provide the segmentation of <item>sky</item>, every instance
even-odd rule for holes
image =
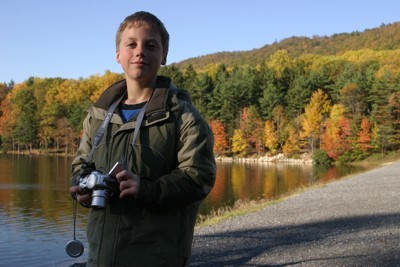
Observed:
[[[19,84],[30,77],[51,78],[56,77],[77,79],[89,77],[96,74],[103,75],[106,70],[122,73],[121,66],[115,61],[115,32],[125,17],[137,11],[143,10],[155,14],[165,25],[170,35],[170,46],[167,65],[191,58],[224,51],[246,51],[259,48],[293,36],[330,36],[337,33],[347,33],[375,28],[381,25],[400,21],[400,1],[396,0],[222,0],[65,0],[0,0],[0,82],[8,83],[12,81]]]

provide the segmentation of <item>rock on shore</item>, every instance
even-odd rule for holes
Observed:
[[[312,164],[313,162],[309,154],[305,153],[303,154],[298,158],[290,158],[286,157],[283,153],[279,153],[279,154],[272,156],[268,156],[252,157],[248,158],[236,157],[217,157],[216,159],[217,161],[226,162],[250,162],[269,163],[282,163],[303,164]]]

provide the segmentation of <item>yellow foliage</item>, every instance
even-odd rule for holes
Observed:
[[[330,108],[330,102],[327,95],[319,88],[311,97],[310,103],[305,107],[305,111],[303,116],[302,127],[302,131],[300,135],[303,138],[309,138],[311,146],[311,150],[313,151],[315,142],[320,138],[322,130],[323,119],[325,114],[329,112]]]
[[[268,68],[274,70],[276,78],[281,78],[283,73],[285,69],[290,69],[292,68],[294,64],[294,60],[290,57],[289,53],[285,50],[279,50],[272,55],[267,63]]]
[[[346,114],[347,110],[347,109],[344,105],[340,104],[334,104],[330,112],[330,116],[331,120],[336,121],[337,121]]]
[[[232,139],[232,152],[238,154],[245,154],[248,147],[249,146],[247,141],[244,137],[244,135],[243,130],[239,129],[236,129],[234,132]]]
[[[268,120],[265,122],[264,129],[264,143],[265,147],[266,147],[272,151],[275,151],[278,147],[279,143],[278,142],[278,136],[274,122],[270,120]]]
[[[299,152],[300,150],[300,141],[299,134],[296,128],[292,126],[288,126],[288,130],[287,128],[288,133],[288,137],[285,143],[282,148],[283,153],[287,156],[290,156]]]

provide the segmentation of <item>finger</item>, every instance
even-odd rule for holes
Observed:
[[[117,180],[119,183],[123,181],[125,181],[129,179],[130,179],[130,173],[128,171],[124,170],[120,172],[115,176]]]
[[[77,198],[77,200],[81,203],[83,203],[91,199],[91,195],[89,194],[79,195],[78,193]]]
[[[119,196],[121,198],[122,198],[126,197],[131,196],[131,197],[135,195],[135,188],[129,187],[131,188],[127,188],[123,190],[121,190],[121,192]]]
[[[121,181],[119,187],[120,191],[121,191],[131,188],[135,188],[137,185],[137,183],[132,179],[127,180]]]
[[[120,199],[129,195],[134,197],[137,194],[140,182],[140,181],[138,178],[138,176],[134,175],[134,178],[130,179],[126,181],[122,181],[120,184]]]
[[[69,191],[72,193],[79,193],[81,190],[82,189],[78,186],[74,186],[70,187]]]

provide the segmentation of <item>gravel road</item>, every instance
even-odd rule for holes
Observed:
[[[400,266],[400,160],[371,171],[328,183],[324,186],[311,188],[300,194],[290,197],[282,202],[269,206],[258,212],[232,218],[216,225],[203,227],[196,229],[193,244],[191,266]]]

